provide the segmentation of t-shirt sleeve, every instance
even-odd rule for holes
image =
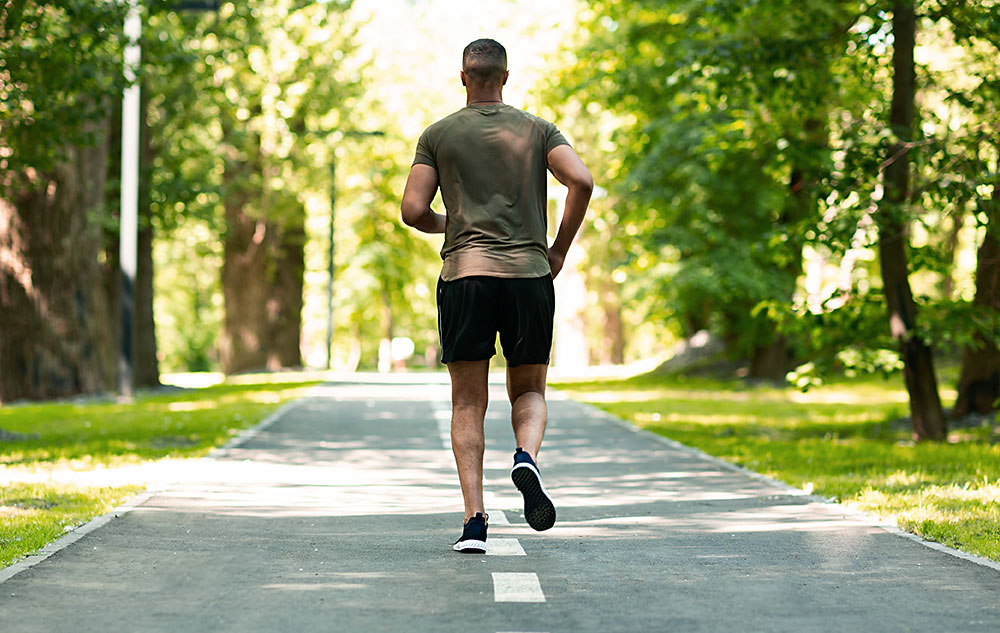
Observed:
[[[563,145],[571,145],[554,124],[546,121],[545,130],[545,150],[546,154],[556,147]]]
[[[437,166],[431,145],[429,130],[425,130],[421,135],[418,141],[415,156],[412,165],[421,164],[427,165],[437,169]]]

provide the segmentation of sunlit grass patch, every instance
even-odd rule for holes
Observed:
[[[268,375],[243,377],[238,384],[224,383],[197,389],[179,389],[142,395],[129,404],[110,401],[65,402],[24,404],[0,407],[0,567],[41,548],[71,528],[107,511],[141,489],[138,485],[118,485],[107,487],[80,486],[67,483],[24,483],[25,475],[58,471],[88,471],[137,464],[168,458],[191,458],[203,456],[244,429],[253,426],[285,402],[303,395],[318,380],[310,375],[282,374],[279,379]],[[126,484],[117,470],[108,483]]]
[[[913,490],[895,490],[888,492],[871,488],[861,491],[850,504],[879,516],[894,518],[900,527],[935,541],[1000,561],[1000,480],[991,485],[970,484],[930,485]]]
[[[59,463],[81,468],[91,468],[98,465],[117,465],[167,457],[196,457],[205,455],[210,449],[223,443],[232,435],[256,423],[282,403],[301,395],[315,381],[281,382],[267,380],[255,383],[217,385],[199,389],[184,389],[140,396],[135,402],[39,403],[0,408],[0,426],[11,440],[0,443],[0,465],[23,466]]]
[[[0,568],[7,566],[21,557],[36,551],[65,533],[97,516],[106,513],[139,491],[140,487],[132,486],[101,488],[82,488],[70,485],[50,484],[15,484],[0,486]]]
[[[1000,436],[995,425],[952,430],[947,443],[912,443],[908,427],[892,422],[907,413],[906,394],[897,380],[856,379],[823,386],[803,394],[795,389],[748,385],[742,382],[651,374],[626,380],[556,385],[578,400],[590,402],[641,427],[796,486],[896,521],[902,528],[972,553],[1000,560]]]

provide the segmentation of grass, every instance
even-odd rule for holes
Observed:
[[[100,487],[82,487],[64,484],[11,483],[0,486],[0,568],[7,566],[22,556],[36,551],[94,517],[108,512],[142,489],[138,486]]]
[[[0,407],[0,568],[33,552],[67,531],[113,508],[142,488],[134,485],[99,487],[87,486],[53,480],[42,483],[19,481],[22,475],[56,470],[83,471],[136,464],[166,458],[197,458],[205,455],[214,447],[222,445],[241,430],[254,425],[285,402],[299,396],[316,381],[282,375],[277,379],[267,376],[243,377],[238,384],[221,384],[199,389],[187,389],[143,395],[130,403],[92,401],[29,404]]]
[[[901,528],[964,551],[1000,561],[1000,428],[990,423],[951,431],[948,443],[912,443],[908,426],[894,421],[908,413],[906,394],[899,379],[859,379],[827,385],[804,393],[792,389],[748,385],[740,381],[651,374],[621,381],[554,384],[576,399],[590,402],[641,427],[793,485],[882,517],[894,519]]]

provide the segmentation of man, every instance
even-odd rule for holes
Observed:
[[[404,223],[428,233],[444,233],[443,265],[437,291],[439,331],[443,361],[448,367],[452,385],[451,439],[465,505],[465,530],[453,549],[466,553],[485,553],[487,520],[483,499],[484,418],[488,402],[488,370],[498,332],[507,363],[507,390],[512,409],[512,424],[517,446],[511,477],[524,498],[525,519],[533,529],[546,530],[555,523],[555,507],[542,484],[537,463],[548,415],[544,395],[551,342],[554,305],[553,278],[559,273],[569,247],[584,218],[594,184],[589,172],[554,124],[502,103],[502,89],[508,78],[506,50],[492,39],[479,39],[465,47],[460,77],[467,91],[466,107],[428,127],[420,138],[402,198],[401,210]],[[563,218],[552,246],[546,243],[546,169],[569,188]],[[434,212],[429,206],[439,186],[447,215]]]

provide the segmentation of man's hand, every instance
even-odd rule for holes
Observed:
[[[551,248],[548,253],[548,258],[552,277],[554,280],[561,270],[564,264],[565,254],[556,251]]]
[[[430,203],[433,199],[438,187],[438,176],[435,168],[422,164],[416,164],[411,167],[405,187],[401,203],[401,213],[404,223],[426,233],[443,233],[445,229],[445,216],[434,212],[430,207]]]

